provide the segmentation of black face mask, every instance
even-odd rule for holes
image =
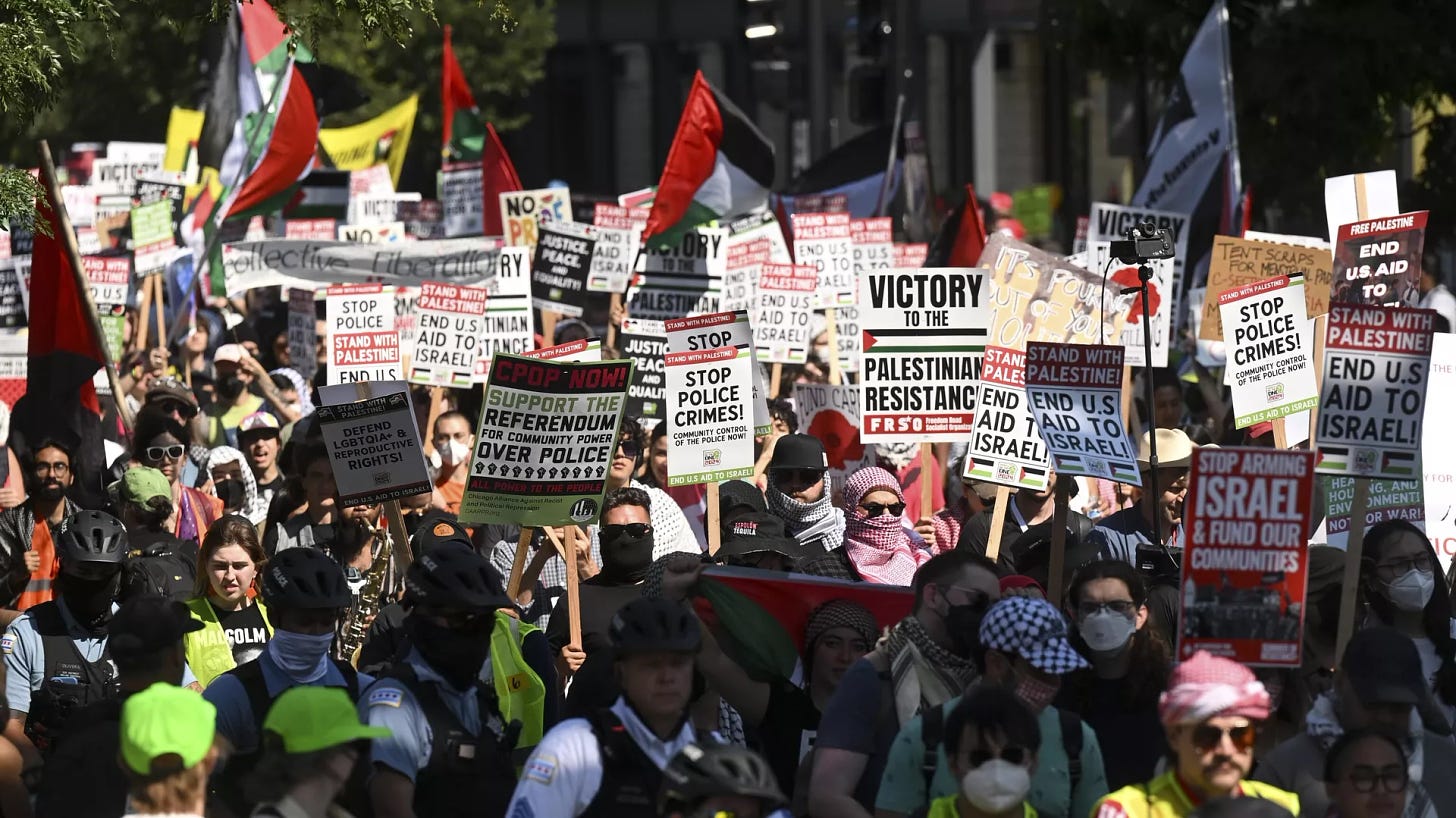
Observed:
[[[119,566],[117,571],[104,579],[85,579],[63,573],[57,578],[57,591],[64,601],[68,610],[81,626],[92,633],[102,633],[112,618],[112,605],[120,591],[121,573]]]
[[[476,684],[489,651],[490,632],[488,627],[463,629],[444,626],[417,616],[412,618],[416,648],[428,664],[458,690],[467,690]],[[493,624],[493,617],[484,617],[483,623]]]
[[[234,374],[221,377],[216,386],[220,400],[230,403],[236,400],[245,390],[246,385],[238,375]]]
[[[945,621],[948,633],[953,645],[953,652],[963,658],[973,658],[980,652],[981,646],[979,635],[980,626],[988,606],[985,599],[974,603],[948,606],[945,616]]]
[[[239,511],[243,506],[246,499],[246,489],[242,482],[237,480],[223,480],[215,483],[214,488],[216,495],[224,504],[224,512],[231,513]]]
[[[617,584],[634,584],[642,580],[651,564],[654,547],[654,536],[650,530],[641,536],[633,536],[625,531],[612,535],[606,526],[602,526],[599,533],[602,564],[601,575],[605,581]]]

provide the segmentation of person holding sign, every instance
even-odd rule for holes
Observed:
[[[1121,560],[1136,565],[1138,560],[1137,552],[1144,546],[1176,548],[1183,514],[1183,502],[1188,488],[1188,474],[1194,447],[1187,434],[1180,430],[1159,428],[1156,432],[1159,461],[1156,478],[1161,497],[1151,498],[1145,491],[1135,506],[1115,513],[1102,520],[1088,535],[1089,546],[1096,546],[1100,557]],[[1145,433],[1140,443],[1137,461],[1143,475],[1151,473],[1149,435]],[[1163,542],[1153,544],[1153,520],[1158,519]]]

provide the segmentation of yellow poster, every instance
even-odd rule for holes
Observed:
[[[322,166],[346,170],[361,170],[380,163],[388,163],[393,181],[397,188],[418,105],[418,96],[414,95],[374,118],[355,125],[321,130],[319,136],[319,157]]]
[[[171,110],[167,128],[166,145],[163,162],[163,171],[184,172],[196,164],[196,146],[203,126],[204,112],[174,106]]]

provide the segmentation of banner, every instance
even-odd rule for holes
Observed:
[[[727,233],[725,229],[698,227],[684,233],[678,245],[665,248],[649,247],[645,255],[643,271],[636,285],[629,290],[626,304],[629,314],[637,318],[666,321],[671,319],[719,312],[726,264]]]
[[[1331,257],[1329,251],[1293,244],[1281,244],[1215,235],[1210,255],[1207,294],[1203,307],[1199,339],[1217,341],[1224,337],[1218,306],[1218,296],[1226,291],[1267,279],[1303,275],[1305,282],[1306,315],[1311,318],[1328,313],[1331,288]]]
[[[535,347],[533,322],[534,317],[530,302],[530,250],[524,247],[507,247],[500,250],[498,271],[486,284],[488,298],[473,381],[479,383],[486,382],[490,358],[497,353],[523,355]]]
[[[850,227],[851,219],[849,213],[795,213],[791,216],[795,263],[814,267],[818,275],[818,300],[814,306],[824,308],[855,305],[855,276]]]
[[[535,246],[537,239],[539,225],[543,222],[574,222],[569,188],[550,188],[537,190],[503,192],[498,195],[505,242],[508,246]]]
[[[971,436],[976,382],[980,377],[982,355],[991,318],[985,269],[922,268],[869,271],[861,277],[859,313],[863,334],[860,408],[862,424],[861,438],[867,442],[962,442]]]
[[[445,163],[440,173],[440,197],[445,235],[449,237],[480,235],[484,233],[484,193],[481,162]]]
[[[1331,302],[1388,306],[1416,306],[1420,299],[1419,280],[1421,275],[1423,244],[1428,211],[1421,211],[1341,225],[1337,235],[1332,273]]]
[[[1174,240],[1175,258],[1149,261],[1154,278],[1149,282],[1150,299],[1148,306],[1153,325],[1153,368],[1166,367],[1173,315],[1178,315],[1177,306],[1185,276],[1189,216],[1183,214],[1097,202],[1092,202],[1087,239],[1092,272],[1105,273],[1108,288],[1115,293],[1141,284],[1137,265],[1124,264],[1110,257],[1110,242],[1124,240],[1124,231],[1151,219],[1157,228],[1169,230]],[[1145,367],[1141,296],[1137,296],[1131,304],[1121,336],[1127,366]]]
[[[667,337],[664,322],[630,319],[622,322],[617,340],[622,355],[633,363],[633,375],[627,394],[626,414],[640,419],[645,427],[665,419],[667,411],[666,403],[665,358],[667,351]]]
[[[1436,312],[1428,310],[1331,304],[1315,442],[1322,456],[1317,469],[1320,473],[1390,479],[1411,479],[1421,477],[1420,449],[1422,436],[1422,417]]]
[[[427,281],[423,283],[415,305],[418,319],[414,350],[410,363],[409,382],[435,386],[470,387],[478,356],[488,298],[486,288],[461,286]]]
[[[413,95],[370,120],[351,126],[320,129],[318,137],[318,151],[319,167],[350,171],[363,169],[383,163],[388,166],[393,185],[398,184],[409,145],[418,104],[418,95]]]
[[[1181,626],[1178,639],[1178,658],[1185,660],[1201,649],[1248,665],[1291,667],[1300,666],[1308,559],[1307,541],[1313,497],[1314,453],[1256,448],[1205,448],[1194,451],[1185,506],[1187,542],[1184,563]]]
[[[531,289],[533,306],[543,311],[548,311],[569,317],[579,317],[584,314],[587,298],[586,283],[596,241],[594,227],[566,222],[547,221],[539,225],[534,257],[531,267]]]
[[[287,292],[288,311],[287,316],[288,348],[290,367],[299,373],[307,382],[311,382],[317,369],[317,349],[318,345],[315,291],[307,289],[290,288]]]
[[[1122,347],[1032,342],[1027,346],[1025,382],[1030,407],[1058,474],[1095,477],[1141,486],[1137,455],[1126,433],[1121,408],[1121,394],[1124,362]]]
[[[604,496],[606,474],[616,451],[631,366],[627,360],[592,363],[559,363],[498,354],[491,361],[478,428],[477,443],[459,516],[461,523],[512,523],[522,526],[586,525],[597,521]]]
[[[495,274],[499,261],[499,242],[491,239],[469,238],[448,240],[404,242],[384,247],[361,245],[348,242],[279,239],[230,243],[223,246],[223,263],[229,295],[237,296],[250,289],[273,286],[316,288],[335,283],[386,283],[418,287],[424,280],[437,280],[457,284],[484,284]]]
[[[1026,391],[1026,353],[992,346],[986,348],[981,380],[978,387],[974,429],[963,469],[963,477],[1016,488],[1027,488],[1039,492],[1045,490],[1049,482],[1049,454],[1032,413]]]
[[[622,207],[600,202],[595,204],[594,221],[597,242],[591,260],[591,268],[587,281],[587,290],[593,292],[625,293],[637,266],[640,234],[651,212],[647,209]]]
[[[697,351],[668,353],[665,358],[667,388],[671,401],[668,437],[668,482],[670,487],[720,482],[753,476],[754,467],[754,430],[752,425],[751,384],[752,353],[749,349],[727,346]],[[668,331],[674,330],[670,321]]]
[[[811,341],[813,310],[819,279],[814,267],[806,265],[783,265],[770,263],[762,265],[759,279],[756,318],[753,324],[755,354],[766,363],[805,364]]]
[[[1224,292],[1218,299],[1220,317],[1225,327],[1233,327],[1232,337],[1226,337],[1229,373],[1227,379],[1232,395],[1236,429],[1309,410],[1318,405],[1318,391],[1314,372],[1313,351],[1305,346],[1306,315],[1303,276],[1270,278]]]
[[[980,266],[990,268],[989,304],[996,312],[988,343],[1022,351],[1030,341],[1054,343],[1101,344],[1118,338],[1136,294],[1122,294],[1118,288],[1104,286],[1100,276],[1060,258],[997,232],[990,234],[980,259]]]
[[[405,389],[352,403],[319,406],[317,412],[321,432],[329,452],[341,507],[372,505],[431,492],[432,488],[409,392]]]
[[[753,350],[753,336],[748,315],[745,311],[734,311],[667,320],[664,325],[668,338],[668,353],[696,352],[725,347]],[[768,435],[772,429],[772,420],[767,407],[767,389],[763,382],[761,366],[751,366],[752,418],[755,436]]]
[[[394,312],[393,295],[378,284],[353,284],[329,287],[326,292],[326,312],[328,323],[328,384],[349,384],[364,381],[402,380],[399,337],[394,328]]]

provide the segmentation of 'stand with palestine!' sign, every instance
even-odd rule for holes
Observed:
[[[1058,474],[1096,477],[1141,486],[1137,457],[1126,435],[1120,402],[1125,351],[1119,346],[1032,342],[1027,345],[1025,383],[1031,410]]]

